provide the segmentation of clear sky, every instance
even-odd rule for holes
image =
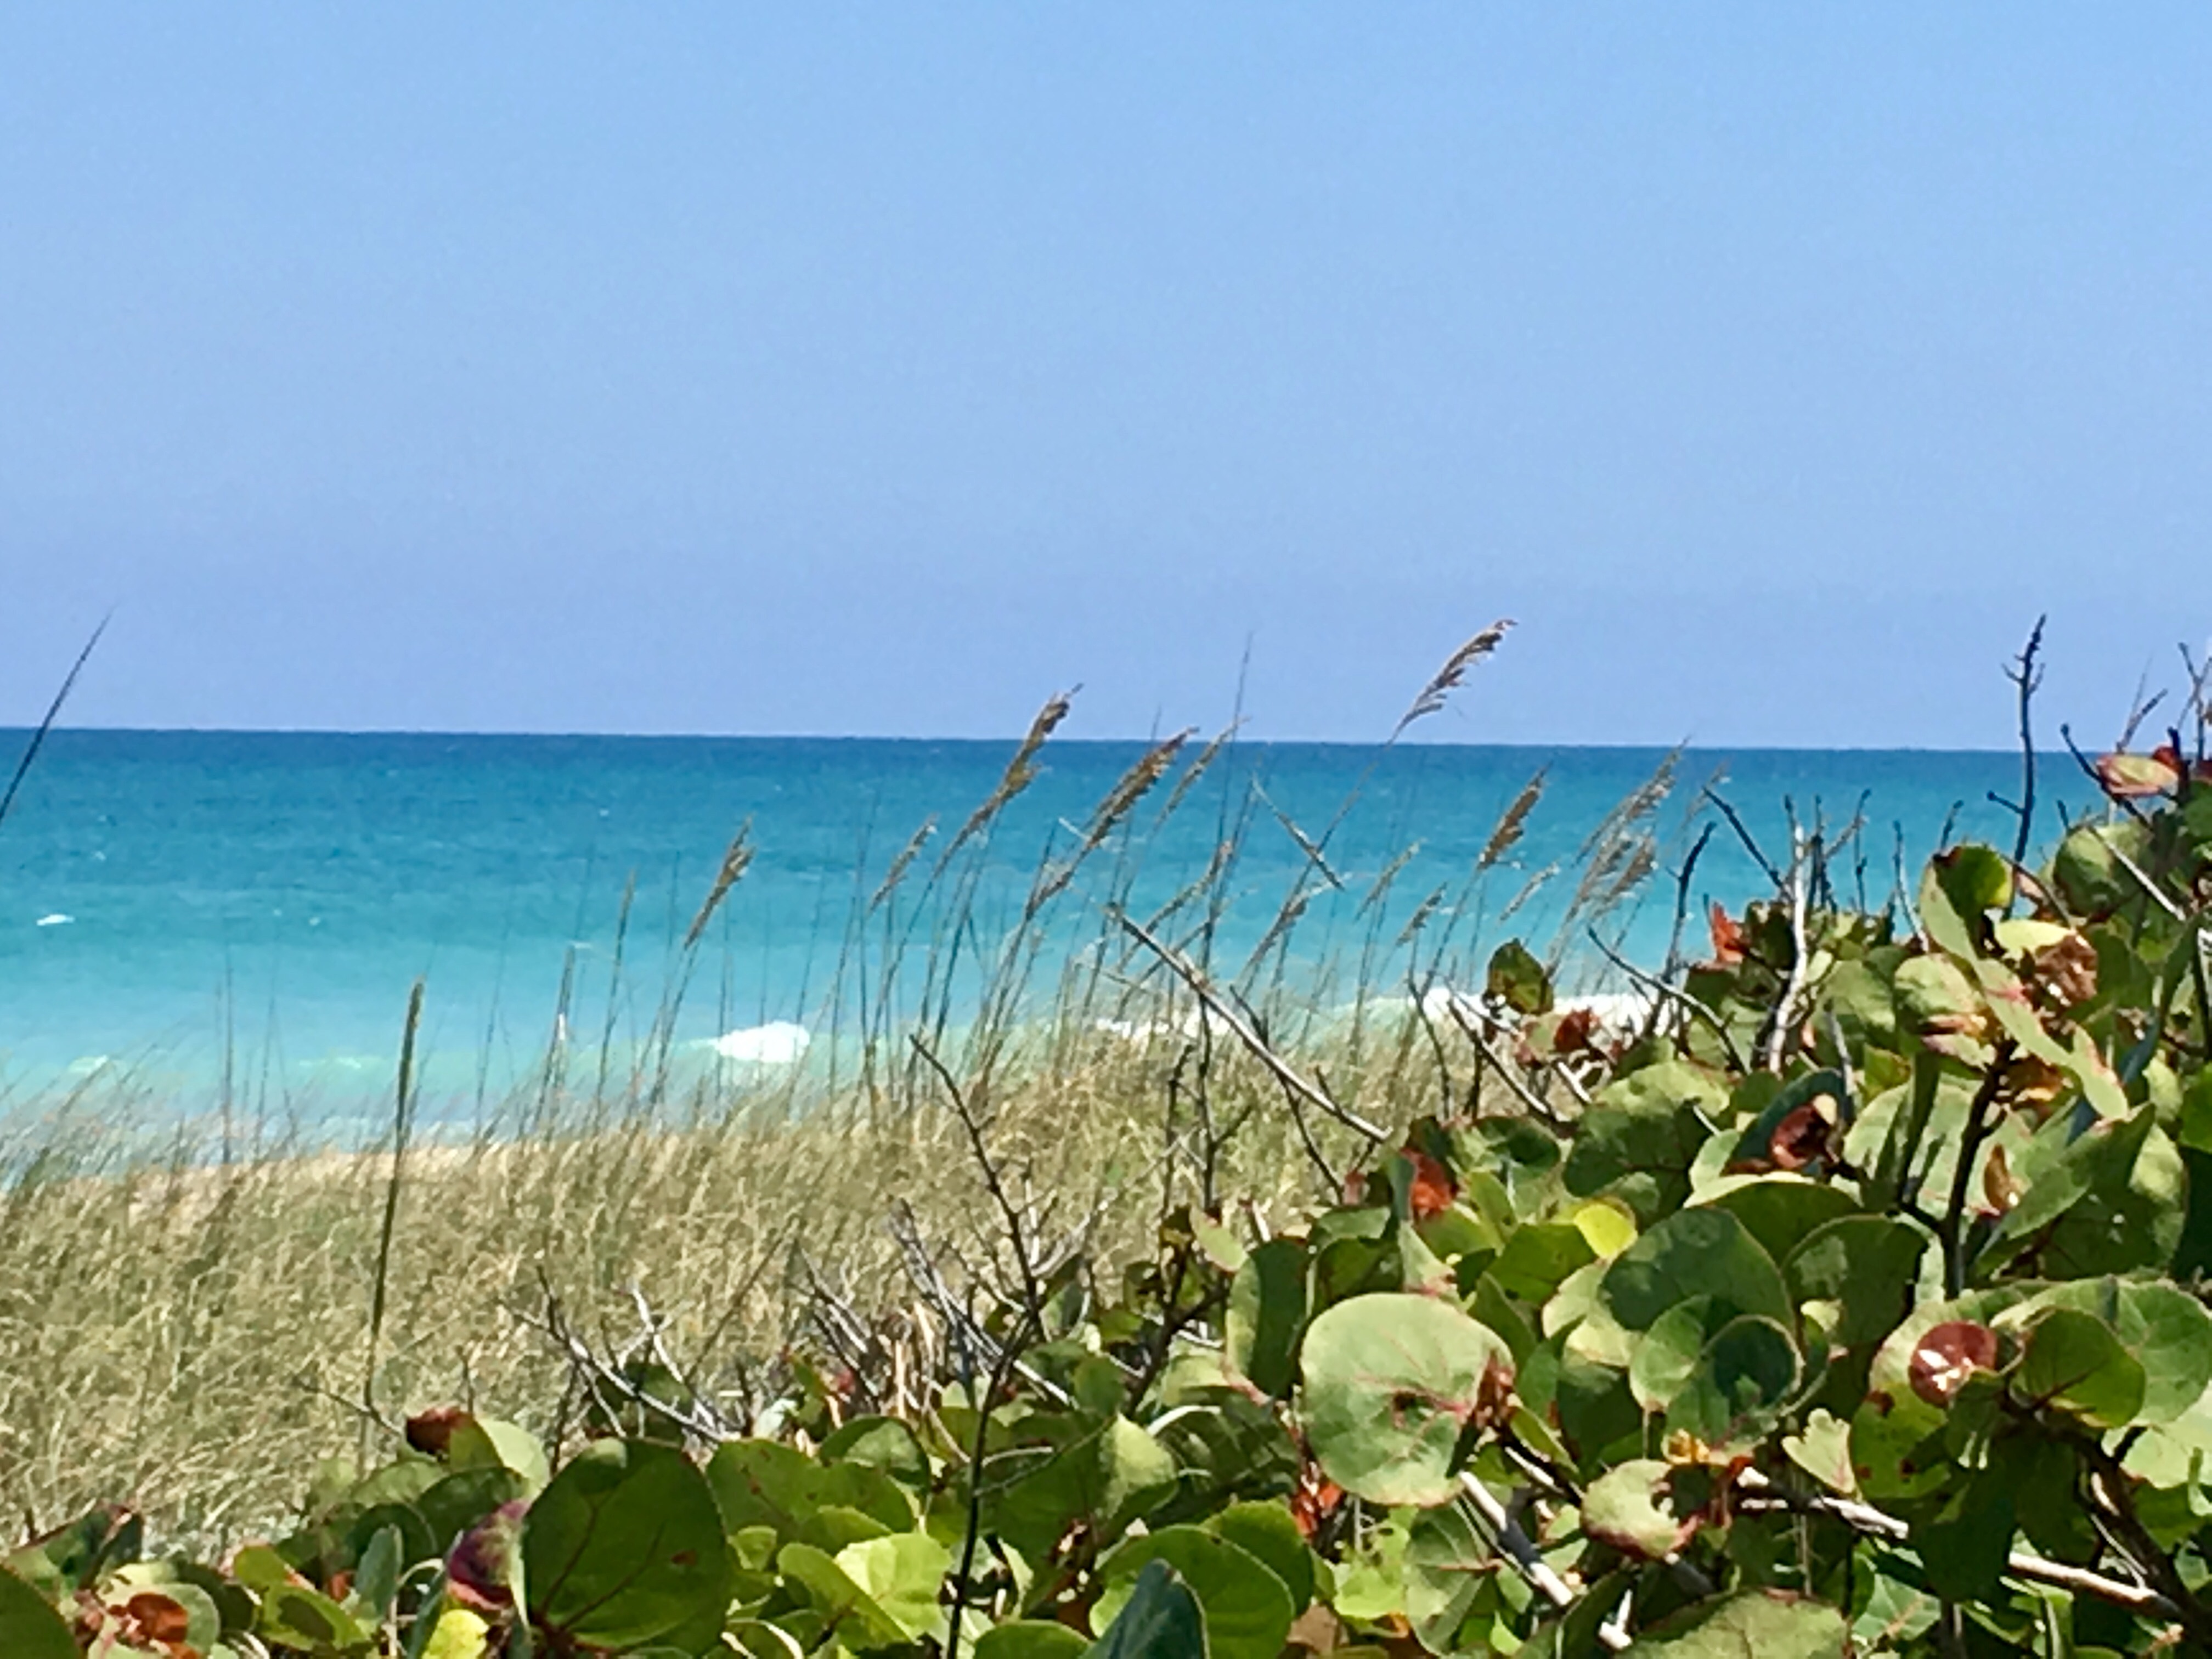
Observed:
[[[82,724],[925,734],[1006,733],[1056,686],[1085,683],[1071,732],[1115,736],[1226,715],[1248,640],[1255,734],[1376,737],[1457,641],[1499,614],[1522,626],[1428,735],[1446,739],[2002,745],[2010,718],[1998,666],[2041,609],[2053,611],[2049,709],[2108,738],[2146,665],[2163,678],[2212,622],[2212,9],[2172,6],[1228,5],[118,5],[0,8],[0,724],[27,722],[101,613],[117,619],[72,711]]]

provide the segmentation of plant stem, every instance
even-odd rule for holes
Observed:
[[[386,1318],[390,1264],[411,1127],[414,1061],[426,982],[419,977],[411,987],[404,1022],[395,1097],[392,1161],[386,1187],[373,1290],[367,1362],[362,1384],[363,1437],[368,1422],[380,1421],[374,1395],[383,1325]]]
[[[1965,1260],[1965,1211],[1978,1155],[1990,1132],[1990,1113],[2003,1085],[2005,1073],[2017,1049],[2009,1037],[1999,1042],[1969,1109],[1941,1230],[1945,1263],[1947,1296],[1955,1298],[1964,1293],[1966,1263]]]

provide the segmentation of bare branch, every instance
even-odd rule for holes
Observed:
[[[1546,1562],[1533,1543],[1494,1493],[1470,1472],[1462,1472],[1459,1478],[1462,1492],[1494,1539],[1499,1553],[1555,1610],[1565,1612],[1578,1600],[1577,1593]],[[1626,1632],[1601,1637],[1607,1648],[1619,1652],[1630,1645]]]
[[[1784,891],[1788,901],[1792,949],[1791,958],[1783,987],[1770,1016],[1761,1048],[1761,1064],[1765,1070],[1780,1073],[1798,1018],[1797,1006],[1804,993],[1810,952],[1808,929],[1809,868],[1819,855],[1820,840],[1817,831],[1809,838],[1798,828],[1794,810],[1791,814],[1791,858]]]
[[[2026,864],[2031,837],[2036,793],[2036,758],[2032,726],[2032,701],[2043,679],[2039,659],[2047,617],[2039,617],[2023,649],[2007,671],[2007,678],[2017,687],[2019,732],[2022,757],[2022,788],[2018,810],[2019,821],[2012,861],[2016,867]]]
[[[1795,1492],[1775,1485],[1754,1469],[1739,1473],[1735,1507],[1742,1514],[1776,1510],[1830,1516],[1868,1535],[1893,1541],[1904,1541],[1911,1530],[1905,1522],[1863,1503],[1825,1493]],[[2008,1553],[2006,1571],[2016,1578],[2092,1596],[2141,1615],[2189,1624],[2187,1611],[2158,1590],[2021,1551]]]
[[[1731,1067],[1740,1072],[1745,1069],[1744,1060],[1726,1026],[1709,1007],[1676,986],[1639,969],[1607,945],[1592,929],[1588,934],[1592,943],[1611,964],[1656,997],[1673,1003],[1712,1031],[1722,1043]]]
[[[1503,1078],[1516,1097],[1541,1121],[1556,1131],[1564,1132],[1567,1127],[1557,1113],[1497,1051],[1474,1017],[1470,1015],[1457,995],[1449,995],[1445,1005],[1453,1019],[1480,1051],[1491,1067]]]
[[[1276,1079],[1282,1086],[1345,1127],[1378,1144],[1388,1138],[1386,1131],[1340,1103],[1324,1089],[1304,1077],[1273,1050],[1244,1017],[1222,1000],[1212,988],[1200,970],[1174,949],[1117,908],[1111,913],[1117,922],[1181,979],[1201,1004],[1206,1015],[1218,1019]]]
[[[1270,798],[1255,781],[1250,787],[1253,793],[1268,809],[1323,880],[1333,889],[1342,891],[1346,884],[1340,876],[1328,865],[1322,848],[1310,836]]]
[[[1735,833],[1739,841],[1778,893],[1787,891],[1785,880],[1760,848],[1733,806],[1709,786],[1701,792],[1702,798],[1718,811]]]
[[[1021,1281],[1026,1308],[1032,1316],[1041,1316],[1044,1299],[1038,1270],[1022,1212],[1007,1191],[997,1162],[989,1149],[981,1125],[966,1095],[934,1050],[916,1033],[909,1039],[915,1051],[935,1074],[948,1097],[964,1131],[988,1192],[1001,1216]]]

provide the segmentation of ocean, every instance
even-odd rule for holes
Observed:
[[[0,836],[0,1111],[39,1112],[70,1091],[119,1085],[186,1112],[224,1100],[332,1122],[386,1110],[410,986],[426,983],[421,1044],[426,1091],[456,1111],[530,1077],[553,1042],[619,1050],[653,1036],[691,920],[741,824],[756,857],[708,927],[670,1036],[685,1051],[772,1066],[851,1025],[890,952],[927,951],[965,870],[955,1000],[1016,926],[1041,866],[1066,856],[1144,744],[1053,741],[1038,756],[1036,777],[922,902],[921,880],[1002,774],[1012,742],[63,731],[52,733]],[[1509,934],[1550,948],[1591,831],[1667,757],[1648,749],[1245,744],[1229,745],[1163,819],[1174,771],[1080,868],[1040,921],[1039,963],[1096,947],[1107,902],[1146,915],[1203,872],[1241,821],[1213,959],[1231,965],[1262,939],[1294,890],[1310,899],[1283,951],[1322,994],[1340,994],[1363,942],[1400,980],[1419,958],[1388,947],[1426,900],[1426,939],[1452,940],[1434,966],[1465,975]],[[1675,757],[1673,793],[1649,818],[1661,866],[1601,931],[1628,958],[1655,968],[1665,954],[1676,900],[1673,871],[1711,810],[1700,804],[1710,782],[1778,857],[1786,849],[1784,802],[1838,825],[1864,809],[1856,878],[1876,902],[1946,835],[2010,841],[2018,757],[1995,752],[1689,750]],[[1739,905],[1766,884],[1732,830],[1721,830],[1696,867],[1691,941],[1701,945],[1705,902]],[[1547,787],[1510,854],[1478,878],[1474,866],[1504,808],[1540,769]],[[895,896],[854,927],[901,849],[932,820],[936,826]],[[1607,969],[1585,937],[1559,940],[1568,972],[1595,981]],[[2078,806],[2087,794],[2063,762],[2045,772]],[[0,732],[0,761],[11,767],[28,733]]]

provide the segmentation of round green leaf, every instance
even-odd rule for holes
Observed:
[[[1775,1262],[1783,1262],[1804,1238],[1820,1227],[1854,1212],[1856,1206],[1850,1194],[1840,1188],[1792,1174],[1777,1173],[1748,1179],[1737,1177],[1735,1183],[1704,1200],[1704,1206],[1727,1211],[1736,1217]]]
[[[1982,918],[1990,910],[2005,908],[2010,902],[2014,884],[2010,862],[1992,848],[1975,844],[1962,844],[1939,854],[1930,861],[1929,878],[1940,885],[1958,915],[1971,921]]]
[[[823,1462],[852,1463],[878,1469],[911,1492],[927,1492],[933,1476],[929,1460],[911,1427],[895,1419],[879,1415],[855,1417],[832,1432],[820,1447]]]
[[[1315,1581],[1315,1556],[1294,1518],[1282,1502],[1252,1501],[1232,1504],[1212,1517],[1208,1528],[1255,1556],[1281,1579],[1296,1608],[1302,1610],[1312,1601]]]
[[[951,1551],[934,1539],[921,1534],[905,1532],[850,1545],[837,1554],[836,1564],[909,1638],[917,1638],[945,1624],[939,1595],[951,1559]]]
[[[2124,1349],[2139,1362],[2145,1374],[2144,1396],[2133,1420],[2145,1425],[2171,1424],[2195,1406],[2212,1381],[2212,1316],[2197,1298],[2171,1284],[2106,1279],[2059,1284],[2040,1292],[1996,1323],[2001,1328],[2033,1319],[2039,1308],[2063,1307],[2092,1314],[2111,1327]]]
[[[2051,863],[2052,878],[2071,913],[2094,918],[2108,915],[2141,896],[2141,888],[2121,860],[2140,863],[2148,859],[2148,836],[2142,824],[2127,820],[2115,824],[2083,826],[2065,836]]]
[[[1656,1459],[1632,1459],[1611,1468],[1585,1490],[1582,1509],[1583,1528],[1589,1536],[1639,1559],[1659,1561],[1674,1554],[1690,1540],[1698,1524],[1693,1507],[1686,1514],[1679,1508],[1674,1488],[1675,1468]]]
[[[255,1633],[277,1644],[321,1653],[365,1646],[370,1639],[368,1632],[339,1604],[315,1590],[291,1583],[277,1583],[262,1593]]]
[[[1600,1300],[1623,1328],[1646,1331],[1674,1308],[1694,1297],[1710,1297],[1710,1330],[1741,1315],[1760,1316],[1788,1323],[1795,1309],[1776,1263],[1734,1213],[1700,1206],[1673,1214],[1637,1239],[1608,1268],[1600,1285]]]
[[[785,1546],[776,1561],[781,1574],[804,1589],[810,1601],[823,1619],[825,1632],[834,1633],[842,1646],[861,1651],[901,1645],[910,1639],[910,1633],[849,1574],[839,1560],[811,1545],[795,1543]]]
[[[1698,1297],[1683,1302],[1664,1313],[1637,1342],[1629,1365],[1629,1384],[1638,1406],[1647,1413],[1663,1413],[1692,1377],[1706,1344],[1709,1298]]]
[[[1103,1586],[1093,1619],[1112,1620],[1133,1600],[1144,1571],[1153,1563],[1165,1563],[1187,1584],[1202,1607],[1207,1652],[1212,1659],[1277,1659],[1297,1611],[1280,1578],[1252,1553],[1197,1527],[1182,1524],[1127,1540],[1100,1565]]]
[[[860,1535],[848,1529],[840,1536],[822,1525],[822,1512],[833,1509],[858,1512],[877,1522],[883,1531],[910,1530],[915,1518],[913,1504],[899,1485],[879,1468],[858,1461],[818,1462],[789,1446],[766,1440],[739,1440],[719,1447],[707,1465],[706,1478],[731,1535],[750,1526],[772,1526],[782,1541],[805,1541],[835,1551]]]
[[[726,1606],[732,1564],[720,1514],[705,1478],[680,1451],[655,1443],[606,1441],[592,1444],[569,1462],[530,1506],[523,1527],[524,1577],[534,1618],[567,1640],[620,1649],[661,1644],[700,1652],[718,1636]]]
[[[1784,1268],[1785,1282],[1797,1302],[1834,1302],[1840,1310],[1829,1339],[1846,1348],[1880,1341],[1894,1328],[1908,1310],[1921,1260],[1930,1239],[1924,1231],[1888,1218],[1862,1215],[1837,1219],[1814,1230],[1789,1255]]]
[[[975,1659],[1079,1659],[1088,1645],[1084,1638],[1064,1624],[1043,1620],[1023,1620],[994,1627],[983,1634],[970,1650]]]
[[[2014,1392],[2039,1405],[2054,1405],[2100,1428],[2120,1428],[2130,1424],[2143,1402],[2146,1383],[2144,1366],[2128,1352],[2112,1328],[2093,1315],[2060,1307],[2040,1316],[2031,1327],[2014,1380]]]
[[[1692,1065],[1670,1060],[1642,1068],[1608,1084],[1579,1120],[1562,1175],[1566,1191],[1578,1198],[1610,1194],[1627,1204],[1639,1224],[1648,1226],[1676,1211],[1690,1194],[1689,1173],[1709,1133],[1700,1115],[1724,1109],[1728,1091],[1713,1074]]]
[[[1176,1459],[1143,1427],[1120,1415],[1101,1424],[1085,1412],[1036,1413],[1023,1420],[1018,1432],[1028,1443],[1001,1454],[994,1465],[994,1479],[986,1484],[986,1527],[1036,1562],[1046,1560],[1071,1524],[1079,1522],[1094,1539],[1108,1542],[1174,1490],[1178,1478]]]
[[[1978,990],[1960,966],[1945,956],[1924,956],[1910,958],[1899,966],[1894,977],[1894,995],[1901,1024],[1912,1033],[1977,1029],[1984,1006]]]
[[[1295,1357],[1308,1312],[1306,1249],[1302,1241],[1275,1237],[1254,1249],[1233,1275],[1223,1330],[1230,1364],[1264,1393],[1279,1399],[1288,1393],[1293,1379]]]
[[[1510,939],[1499,946],[1490,957],[1486,979],[1486,994],[1524,1016],[1538,1016],[1549,1012],[1554,1005],[1554,994],[1549,974],[1540,962],[1519,939]]]
[[[446,1448],[447,1466],[455,1470],[503,1468],[520,1477],[528,1492],[540,1491],[550,1478],[550,1466],[546,1453],[534,1437],[509,1420],[470,1416],[457,1425]]]
[[[1774,1591],[1745,1590],[1719,1601],[1701,1603],[1644,1632],[1625,1651],[1631,1656],[1668,1656],[1669,1659],[1740,1659],[1754,1655],[1759,1659],[1843,1659],[1850,1651],[1850,1629],[1844,1614],[1833,1607]]]
[[[1086,1659],[1197,1659],[1208,1655],[1207,1628],[1197,1596],[1166,1562],[1157,1560],[1146,1564],[1106,1634],[1087,1650]]]
[[[1599,1259],[1583,1229],[1572,1221],[1526,1224],[1517,1227],[1486,1271],[1491,1280],[1509,1295],[1540,1307],[1570,1274]]]
[[[1303,1424],[1316,1456],[1332,1480],[1369,1503],[1429,1507],[1445,1501],[1454,1492],[1451,1459],[1462,1431],[1513,1377],[1510,1354],[1503,1339],[1456,1308],[1431,1297],[1403,1293],[1382,1293],[1353,1297],[1325,1311],[1309,1328],[1303,1351]]]
[[[1457,1631],[1496,1569],[1497,1554],[1459,1503],[1420,1511],[1407,1533],[1403,1570],[1405,1612],[1423,1644],[1432,1652],[1451,1652]]]
[[[79,1659],[77,1645],[67,1624],[43,1596],[7,1568],[0,1566],[0,1650],[13,1659]]]
[[[1711,1445],[1757,1437],[1771,1426],[1799,1383],[1802,1368],[1794,1341],[1781,1323],[1764,1317],[1743,1316],[1726,1324],[1705,1347],[1686,1384],[1678,1392],[1667,1414],[1668,1431],[1687,1432]]]

